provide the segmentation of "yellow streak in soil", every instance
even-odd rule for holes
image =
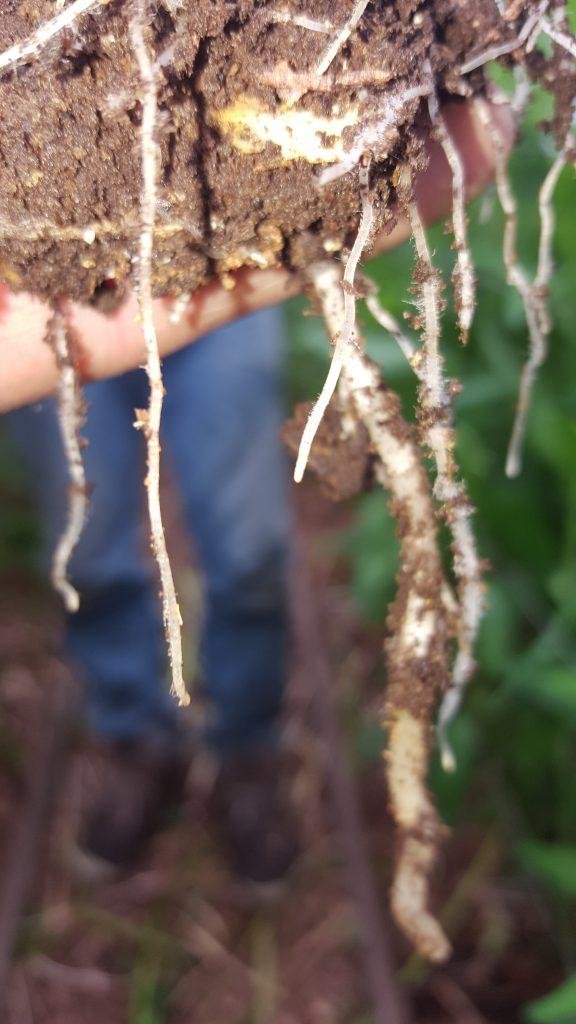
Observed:
[[[358,123],[359,107],[349,107],[341,116],[325,117],[306,110],[283,104],[271,112],[255,98],[242,97],[221,111],[214,112],[214,119],[221,130],[230,140],[235,148],[243,154],[261,153],[267,143],[271,143],[279,147],[284,161],[304,160],[312,164],[330,164],[341,160],[345,153],[342,136],[345,129]]]

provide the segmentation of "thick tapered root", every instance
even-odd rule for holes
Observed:
[[[443,962],[450,956],[451,948],[440,924],[427,908],[429,892],[429,879],[435,863],[438,843],[441,833],[436,813],[426,789],[429,743],[427,726],[404,708],[396,712],[389,724],[387,757],[390,797],[393,814],[401,830],[400,843],[400,854],[391,892],[391,901],[394,917],[424,957],[435,962]]]
[[[434,505],[421,454],[411,429],[402,418],[399,399],[382,381],[379,369],[357,346],[345,349],[339,395],[345,412],[361,422],[366,429],[375,458],[374,473],[391,498],[391,508],[399,523],[400,563],[398,593],[389,613],[390,636],[385,645],[388,674],[386,717],[390,738],[386,762],[392,814],[399,830],[397,863],[392,888],[392,906],[396,921],[422,955],[437,962],[446,959],[450,951],[449,942],[428,908],[429,882],[443,831],[426,788],[426,775],[431,743],[431,719],[438,696],[448,686],[448,651],[450,629],[444,596],[446,588],[439,550]],[[308,274],[324,315],[329,335],[339,332],[345,315],[340,269],[336,263],[322,262],[312,266]]]
[[[73,347],[73,341],[65,303],[58,303],[47,328],[47,340],[54,352],[59,374],[58,397],[58,416],[60,432],[70,480],[68,509],[66,526],[57,544],[53,557],[51,579],[53,586],[62,597],[67,611],[72,614],[78,610],[80,602],[79,594],[68,580],[68,568],[71,557],[81,536],[88,510],[88,491],[82,453],[81,431],[85,421],[85,407]]]
[[[183,677],[181,631],[182,621],[166,546],[160,503],[160,426],[164,392],[160,359],[153,312],[152,275],[152,258],[156,197],[156,184],[158,164],[158,151],[155,138],[157,114],[157,96],[154,67],[147,48],[144,35],[149,13],[147,0],[135,0],[129,19],[130,36],[139,71],[142,91],[141,158],[142,169],[141,220],[138,272],[138,297],[142,327],[146,349],[146,369],[150,388],[149,409],[137,411],[136,427],[143,430],[146,439],[148,468],[146,481],[152,548],[160,572],[163,615],[172,674],[173,691],[182,705],[189,704],[189,699]]]

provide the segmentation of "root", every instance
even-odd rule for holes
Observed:
[[[288,24],[303,28],[312,32],[322,34],[331,34],[334,29],[332,23],[326,20],[320,20],[304,15],[300,15],[287,10],[270,11],[264,10],[262,15],[270,22]]]
[[[563,146],[551,167],[540,189],[539,206],[541,224],[537,272],[532,284],[519,263],[517,253],[517,205],[508,174],[506,157],[500,136],[486,104],[479,101],[478,108],[481,119],[490,133],[494,149],[497,193],[504,217],[503,258],[508,284],[516,290],[522,300],[529,336],[529,356],[522,370],[516,414],[506,460],[506,475],[514,478],[521,472],[521,455],[533,389],[537,374],[547,355],[547,341],[551,326],[548,304],[548,291],[553,268],[552,247],[554,226],[553,195],[560,174],[567,161],[573,137],[570,129]]]
[[[59,373],[58,400],[58,416],[61,437],[67,463],[70,481],[67,522],[53,556],[51,579],[54,588],[61,596],[67,611],[72,614],[78,610],[80,602],[79,594],[67,579],[69,562],[82,533],[88,510],[88,490],[82,454],[83,441],[80,434],[85,421],[85,407],[77,365],[74,355],[74,340],[69,324],[67,307],[63,301],[55,305],[53,315],[48,325],[46,338],[55,355]]]
[[[464,168],[461,159],[448,131],[440,109],[436,92],[432,89],[428,98],[430,118],[451,170],[452,176],[453,203],[452,216],[456,261],[453,276],[454,290],[459,328],[462,342],[466,343],[474,316],[476,301],[476,283],[473,262],[468,243]]]
[[[576,58],[576,38],[568,33],[556,27],[549,18],[543,18],[541,22],[541,28],[546,35],[559,46],[563,48],[574,57]]]
[[[319,78],[315,72],[298,72],[291,69],[287,62],[282,61],[277,64],[273,70],[263,72],[261,76],[262,83],[270,86],[290,98],[296,96],[300,98],[308,92],[325,93],[330,93],[338,89],[360,88],[369,86],[380,87],[387,84],[393,76],[389,69],[372,68],[356,71],[341,71],[336,74],[325,74]]]
[[[52,19],[42,24],[25,40],[12,46],[0,54],[0,73],[6,69],[11,69],[38,57],[45,46],[61,32],[69,27],[92,8],[102,7],[107,4],[110,0],[75,0],[71,4]]]
[[[316,67],[316,75],[321,76],[326,72],[337,55],[350,37],[360,20],[370,0],[356,0],[351,15],[345,24],[333,40],[328,44],[320,58]]]
[[[328,373],[321,393],[312,409],[303,433],[294,472],[294,479],[298,484],[302,480],[313,441],[329,403],[335,391],[346,356],[347,350],[356,343],[356,300],[354,283],[359,261],[368,242],[374,222],[374,210],[368,187],[369,164],[360,169],[360,183],[362,198],[362,213],[356,238],[346,262],[342,283],[344,315],[338,322],[338,332],[335,336],[334,351]]]
[[[482,567],[477,551],[472,525],[473,509],[463,482],[457,479],[458,467],[455,458],[455,435],[453,425],[452,397],[449,385],[444,378],[442,357],[440,350],[441,279],[432,262],[424,227],[415,202],[411,199],[406,205],[419,263],[418,276],[422,299],[423,327],[423,350],[418,369],[420,378],[418,415],[423,441],[435,461],[436,475],[434,491],[452,538],[453,567],[456,580],[459,606],[457,631],[458,649],[453,668],[451,685],[443,700],[439,714],[438,729],[442,761],[445,770],[453,770],[456,763],[447,739],[447,729],[461,702],[463,692],[475,669],[473,649],[484,607]]]
[[[160,506],[160,426],[164,393],[160,358],[153,314],[152,277],[152,259],[158,162],[158,151],[154,135],[157,115],[157,93],[154,69],[145,41],[144,34],[149,12],[149,0],[134,0],[129,19],[129,33],[140,76],[142,92],[141,157],[142,168],[141,221],[137,292],[146,350],[146,368],[150,389],[148,410],[136,410],[136,427],[143,430],[146,439],[148,469],[146,481],[152,548],[160,573],[163,615],[172,675],[172,688],[180,704],[185,706],[189,701],[183,677],[181,633],[182,621],[166,546]]]
[[[362,284],[366,294],[364,296],[367,308],[376,321],[394,338],[407,361],[418,374],[418,361],[416,348],[411,340],[405,333],[396,318],[379,303],[376,285],[369,278],[362,276]]]
[[[381,381],[379,368],[356,347],[348,346],[344,352],[340,392],[345,407],[367,430],[375,457],[375,475],[391,495],[391,508],[398,522],[401,567],[398,578],[398,594],[388,615],[389,638],[385,644],[388,672],[386,720],[389,731],[389,747],[386,759],[392,814],[399,828],[398,857],[392,892],[392,908],[397,922],[422,955],[434,961],[446,960],[451,948],[440,926],[428,909],[429,879],[443,830],[426,789],[426,775],[431,743],[430,721],[438,695],[448,684],[448,647],[450,628],[443,595],[446,588],[439,551],[434,505],[422,459],[410,427],[402,419],[398,397]],[[323,312],[330,336],[342,332],[346,315],[340,268],[335,263],[323,262],[311,266],[309,276]]]
[[[357,133],[351,148],[341,160],[322,171],[318,180],[320,185],[331,183],[358,166],[367,153],[374,152],[379,161],[385,157],[382,147],[386,140],[387,133],[397,129],[401,115],[405,114],[407,107],[412,103],[416,104],[418,100],[429,94],[431,87],[430,82],[406,88],[400,92],[391,91],[382,97],[382,102],[377,117],[364,124]]]
[[[540,31],[543,26],[544,15],[550,4],[550,0],[540,0],[535,10],[527,17],[521,30],[514,39],[493,46],[467,61],[460,68],[460,74],[465,75],[500,57],[519,49],[530,41],[532,36]]]

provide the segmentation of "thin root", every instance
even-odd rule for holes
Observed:
[[[458,649],[452,672],[452,681],[440,707],[438,727],[442,761],[445,770],[452,770],[456,764],[447,739],[447,729],[460,704],[463,692],[475,669],[473,650],[484,607],[484,589],[482,579],[482,565],[477,552],[472,523],[473,509],[463,482],[457,478],[458,468],[455,457],[455,437],[453,425],[452,397],[444,375],[440,343],[441,280],[433,264],[423,224],[415,202],[411,199],[406,206],[419,262],[424,328],[424,346],[420,363],[419,416],[423,441],[434,459],[436,471],[434,492],[452,537],[453,568],[457,583],[458,601],[457,631]]]
[[[431,120],[451,170],[453,199],[452,208],[452,219],[456,257],[456,263],[453,276],[458,322],[462,342],[466,343],[472,325],[476,303],[476,283],[473,262],[468,243],[464,168],[457,150],[448,130],[438,102],[437,94],[433,89],[428,96],[428,103]]]
[[[335,339],[332,361],[321,393],[312,409],[303,433],[294,470],[294,479],[298,484],[302,480],[314,438],[338,383],[347,349],[354,345],[356,338],[356,299],[354,283],[359,261],[368,242],[374,221],[374,210],[368,187],[369,164],[361,168],[360,180],[362,199],[362,213],[356,238],[346,262],[342,283],[344,310],[344,316],[339,323],[339,329]]]
[[[500,57],[519,49],[529,41],[536,31],[536,34],[542,26],[542,21],[545,13],[550,4],[550,0],[541,0],[536,9],[527,17],[521,30],[514,39],[493,46],[465,62],[460,68],[460,74],[465,75]]]
[[[189,699],[183,677],[181,633],[182,621],[166,546],[160,503],[160,443],[159,434],[164,392],[160,358],[153,314],[152,273],[152,259],[158,161],[158,149],[154,138],[157,113],[157,91],[153,64],[146,45],[144,34],[149,14],[149,0],[135,0],[129,20],[129,32],[140,75],[142,94],[141,156],[142,169],[141,224],[138,271],[138,298],[146,351],[146,370],[150,387],[149,407],[146,411],[137,411],[136,427],[144,431],[146,440],[148,468],[146,480],[152,547],[160,573],[162,597],[163,617],[168,646],[173,690],[181,705],[189,704]]]
[[[58,415],[60,432],[67,463],[70,481],[67,523],[54,552],[51,575],[52,584],[63,600],[67,611],[72,614],[78,610],[80,602],[79,594],[68,580],[68,568],[70,560],[82,533],[88,510],[88,491],[82,453],[83,442],[80,434],[85,421],[85,406],[76,361],[74,357],[74,340],[69,323],[67,305],[61,301],[55,305],[53,315],[47,327],[47,340],[54,353],[59,373],[58,398]]]
[[[71,4],[52,19],[41,24],[27,39],[15,44],[0,54],[0,73],[6,69],[11,69],[38,57],[46,45],[61,32],[69,27],[92,8],[100,7],[106,4],[109,0],[75,0]]]
[[[356,0],[351,14],[347,21],[332,41],[327,46],[321,56],[316,67],[316,72],[317,76],[321,76],[326,72],[337,55],[350,37],[360,20],[370,0]]]
[[[539,196],[539,207],[541,224],[537,272],[532,284],[520,265],[517,254],[517,205],[508,174],[506,155],[502,141],[487,104],[481,101],[478,105],[479,114],[491,137],[494,151],[496,184],[499,200],[504,216],[503,258],[508,284],[516,290],[523,304],[530,342],[528,358],[522,370],[516,414],[506,460],[506,475],[514,478],[521,472],[521,457],[533,389],[537,374],[547,355],[547,341],[551,326],[548,304],[548,291],[553,268],[552,247],[554,226],[553,193],[561,172],[567,161],[572,137],[570,130],[563,146],[542,183]]]

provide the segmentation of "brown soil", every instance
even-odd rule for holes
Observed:
[[[157,293],[182,294],[243,265],[301,267],[314,258],[350,245],[358,219],[359,201],[356,169],[321,187],[317,178],[332,151],[349,152],[359,125],[378,123],[385,99],[421,82],[428,59],[441,94],[462,95],[462,80],[456,70],[465,56],[498,38],[493,0],[372,0],[359,25],[323,78],[331,87],[306,91],[296,101],[286,84],[290,72],[311,72],[331,36],[294,24],[271,20],[278,11],[330,22],[334,36],[350,14],[351,0],[293,0],[281,6],[274,0],[158,0],[148,40],[158,65],[159,111],[157,136],[162,154],[155,238],[154,283]],[[121,300],[133,272],[138,234],[141,172],[139,146],[140,84],[128,33],[129,3],[114,0],[97,7],[52,41],[39,58],[3,73],[0,83],[0,280],[46,297],[62,295],[111,307]],[[374,157],[371,174],[382,225],[393,224],[395,168],[409,156],[413,164],[422,159],[421,137],[426,120],[418,97],[400,108],[396,126],[371,145]],[[37,25],[55,15],[53,0],[4,0],[0,30],[0,51],[30,35]],[[265,131],[271,115],[286,128],[281,146]],[[484,87],[482,71],[466,77],[473,90]],[[314,139],[304,133],[313,120]]]

